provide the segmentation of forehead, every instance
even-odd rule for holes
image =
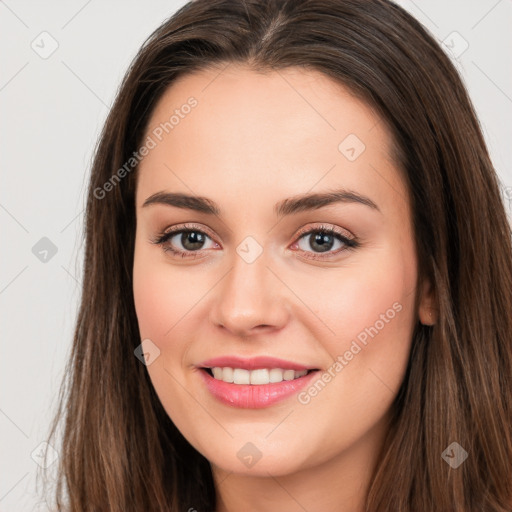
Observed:
[[[138,195],[171,189],[186,193],[195,192],[202,195],[222,195],[222,191],[234,198],[252,192],[261,200],[260,192],[279,200],[283,194],[290,195],[342,186],[379,196],[382,202],[396,203],[396,195],[406,198],[407,193],[399,172],[391,157],[393,140],[383,120],[366,104],[341,85],[319,72],[293,68],[263,73],[232,63],[182,76],[168,88],[156,106],[149,120],[146,135],[156,143],[139,166]],[[144,198],[138,198],[139,205]]]

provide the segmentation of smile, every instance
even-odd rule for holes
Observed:
[[[198,365],[199,373],[210,394],[221,403],[234,407],[255,409],[268,407],[297,393],[306,386],[313,376],[318,372],[318,368],[313,368],[286,360],[267,357],[256,357],[248,359],[232,356],[210,359]]]
[[[263,385],[273,383],[279,383],[283,381],[290,381],[305,376],[309,370],[286,370],[279,368],[266,368],[250,370],[239,368],[223,367],[214,367],[209,369],[214,379],[229,383],[240,384]]]

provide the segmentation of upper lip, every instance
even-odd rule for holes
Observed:
[[[245,358],[236,356],[222,356],[206,360],[201,363],[197,366],[203,368],[224,367],[237,368],[250,370],[267,368],[268,369],[276,368],[294,370],[312,370],[317,368],[304,365],[294,362],[267,356],[261,356],[249,358]]]

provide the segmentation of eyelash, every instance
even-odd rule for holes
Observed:
[[[310,255],[305,257],[314,260],[326,260],[344,251],[357,248],[360,244],[356,238],[349,238],[345,236],[339,231],[332,227],[324,225],[320,225],[312,228],[300,230],[295,241],[292,245],[298,243],[301,238],[314,233],[320,233],[333,236],[345,245],[335,252],[327,252],[328,256],[325,256],[321,253],[311,253],[315,255],[313,257],[310,252],[305,251]],[[162,232],[156,235],[156,237],[150,240],[152,244],[161,245],[164,252],[171,253],[172,257],[190,258],[194,259],[203,250],[193,251],[183,251],[175,249],[165,243],[175,235],[190,232],[195,232],[203,234],[212,239],[210,235],[195,225],[187,224],[177,226],[171,230]]]

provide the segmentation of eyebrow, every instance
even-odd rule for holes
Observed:
[[[364,205],[379,212],[380,210],[376,203],[369,198],[354,191],[343,189],[336,190],[319,193],[306,194],[294,196],[283,200],[277,203],[274,207],[274,211],[277,217],[281,217],[291,215],[302,212],[315,210],[336,203],[355,203]],[[187,209],[206,214],[219,216],[221,213],[219,206],[212,200],[205,197],[188,195],[183,193],[175,193],[160,191],[147,198],[143,204],[143,208],[155,204],[173,206],[179,208]]]

